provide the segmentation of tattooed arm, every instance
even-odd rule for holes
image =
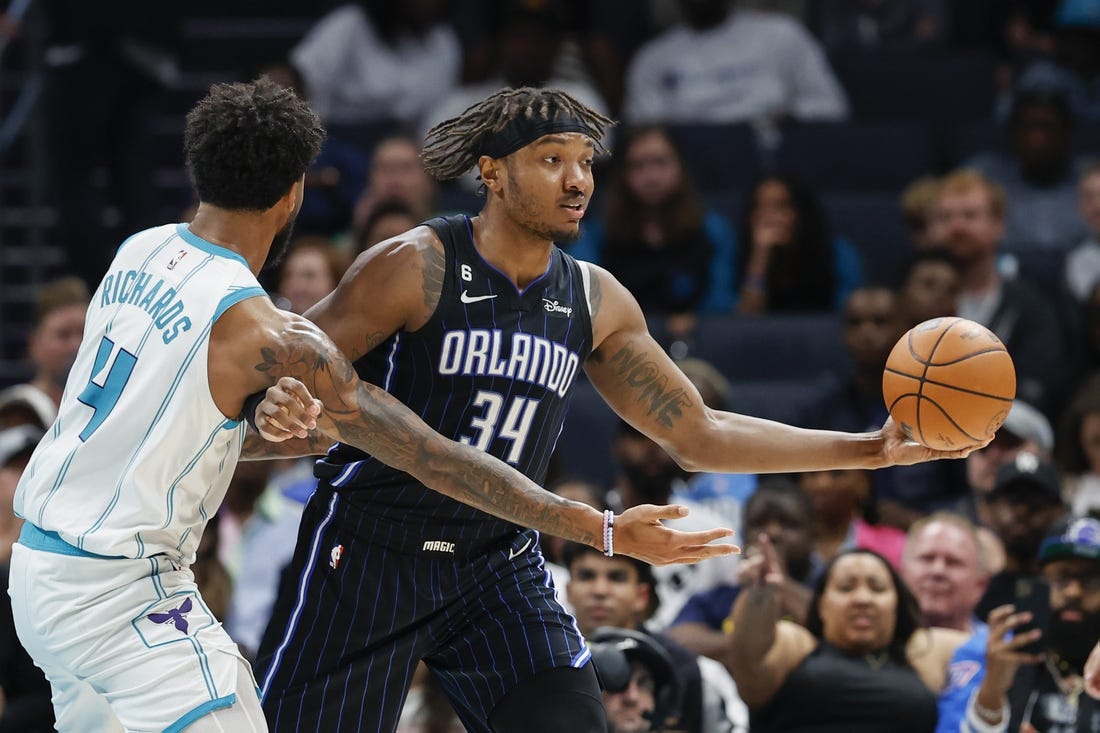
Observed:
[[[317,429],[331,438],[368,451],[374,458],[411,475],[428,487],[499,518],[603,549],[602,514],[582,503],[566,500],[542,489],[521,473],[491,455],[439,435],[406,406],[380,388],[359,380],[352,364],[317,326],[304,318],[277,309],[265,298],[252,298],[230,308],[216,324],[211,337],[211,391],[225,415],[239,409],[246,396],[288,377],[299,380],[325,407],[316,417]],[[679,533],[662,526],[660,519],[680,516],[683,508],[646,506],[628,510],[615,523],[615,550],[652,563],[688,562],[736,551],[732,546],[707,544],[731,533],[723,529],[694,533]]]
[[[907,441],[890,420],[882,430],[861,434],[803,429],[772,421],[706,408],[697,390],[650,335],[641,310],[633,296],[605,270],[589,265],[592,274],[590,298],[593,327],[593,350],[584,368],[592,382],[617,414],[658,443],[686,469],[696,471],[771,473],[839,468],[876,468],[888,465],[914,463],[935,458],[959,458],[970,451],[936,452]],[[753,354],[741,354],[741,358],[753,359]]]
[[[293,438],[279,442],[272,442],[263,438],[255,431],[249,428],[247,432],[241,455],[241,460],[256,460],[304,457],[322,455],[335,443],[332,438],[318,431],[310,432],[306,438]]]
[[[335,290],[307,311],[305,317],[317,325],[338,347],[353,362],[385,341],[397,330],[416,330],[432,316],[439,299],[446,270],[443,245],[430,228],[422,226],[374,246],[360,255],[348,270]],[[242,453],[242,459],[249,460],[322,455],[334,442],[330,436],[315,433],[271,443],[250,429]]]
[[[425,324],[434,312],[441,293],[446,267],[443,245],[431,228],[420,226],[399,237],[378,244],[368,249],[356,259],[334,291],[306,312],[305,317],[319,326],[351,361],[355,361],[399,330],[415,331]]]

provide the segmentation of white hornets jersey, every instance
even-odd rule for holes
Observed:
[[[176,563],[191,563],[205,525],[221,504],[244,441],[245,424],[222,416],[212,399],[208,377],[209,340],[213,323],[228,308],[246,298],[266,295],[241,255],[196,237],[183,223],[143,230],[123,243],[89,305],[83,341],[71,371],[55,423],[38,446],[18,486],[14,503],[16,514],[82,552],[103,556],[145,557],[164,553]]]

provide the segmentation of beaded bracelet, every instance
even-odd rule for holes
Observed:
[[[615,516],[613,510],[605,510],[603,524],[604,550],[604,554],[608,557],[614,557],[613,546],[613,528]]]

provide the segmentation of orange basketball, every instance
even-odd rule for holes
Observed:
[[[912,328],[897,343],[888,357],[883,377],[883,394],[887,408],[895,421],[912,440],[937,450],[956,450],[978,443],[994,433],[1004,422],[1015,396],[1016,380],[1013,362],[1004,345],[996,335],[978,323],[958,317],[944,317],[926,321]]]

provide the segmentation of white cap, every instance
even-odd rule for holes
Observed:
[[[1015,400],[1001,429],[1009,432],[1017,437],[1034,443],[1048,456],[1052,453],[1054,446],[1054,435],[1052,427],[1046,417],[1034,407],[1027,403],[1020,400]]]
[[[19,384],[0,391],[0,410],[15,405],[25,406],[38,417],[39,427],[44,430],[52,425],[57,415],[57,407],[49,396],[36,387],[30,384]]]
[[[0,468],[4,467],[15,458],[21,454],[26,453],[34,449],[43,435],[43,431],[30,424],[24,424],[0,431]]]

